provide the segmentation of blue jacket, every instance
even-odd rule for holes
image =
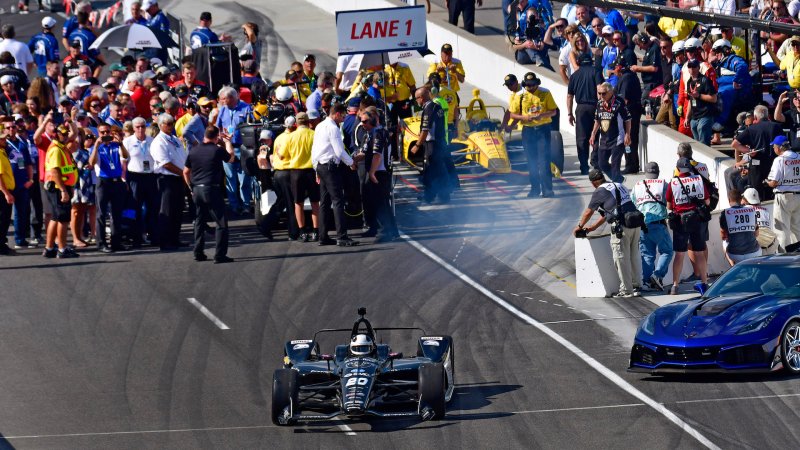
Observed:
[[[59,43],[56,37],[51,33],[42,32],[32,37],[28,44],[28,47],[38,68],[40,77],[46,75],[46,63],[50,61],[60,61]]]
[[[78,40],[81,44],[81,53],[95,60],[99,54],[98,50],[89,48],[96,39],[96,37],[90,29],[79,27],[69,35],[68,40],[71,42]]]
[[[199,27],[192,31],[190,38],[190,44],[192,49],[196,49],[210,43],[217,43],[219,39],[216,33],[207,28]]]
[[[165,13],[160,9],[159,12],[148,21],[147,26],[154,28],[166,33],[169,33],[170,27],[169,19],[167,18]]]
[[[78,28],[77,16],[72,14],[65,22],[62,29],[62,35],[67,37],[74,31]]]
[[[742,85],[741,92],[750,92],[752,85],[752,78],[749,72],[748,65],[744,59],[739,56],[734,54],[730,54],[722,60],[718,67],[719,69],[718,84],[738,83],[738,84]],[[726,72],[733,72],[733,75],[727,74],[723,74],[723,70]]]

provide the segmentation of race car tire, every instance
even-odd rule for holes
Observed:
[[[240,149],[240,161],[243,172],[247,175],[253,177],[257,177],[259,168],[256,157],[256,150],[250,147],[242,146]]]
[[[294,420],[290,420],[286,423],[281,423],[280,418],[288,406],[294,415],[298,404],[298,372],[291,369],[276,369],[273,376],[271,418],[273,423],[280,426],[293,424]]]
[[[559,173],[563,173],[564,167],[564,152],[563,137],[559,131],[551,131],[551,143],[550,154],[551,162],[559,169]]]
[[[443,336],[449,343],[449,351],[447,357],[443,363],[445,374],[445,401],[449,402],[452,398],[454,392],[455,382],[455,361],[453,340],[451,336]]]
[[[445,417],[446,401],[445,402],[446,377],[443,364],[439,363],[421,364],[418,371],[419,407],[420,413],[426,408],[431,408],[434,414],[431,420],[439,420]]]
[[[262,236],[267,237],[270,232],[266,219],[266,215],[263,214],[261,208],[261,195],[263,194],[261,191],[260,183],[254,183],[253,188],[253,197],[252,204],[254,208],[254,218],[256,226]]]
[[[792,320],[785,327],[782,331],[780,340],[781,342],[781,358],[784,369],[790,374],[795,375],[800,374],[800,362],[797,358],[798,350],[791,348],[790,340],[793,340],[795,346],[799,340],[800,342],[800,321]],[[790,356],[794,356],[794,359],[790,361]]]

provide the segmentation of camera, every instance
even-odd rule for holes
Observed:
[[[63,124],[64,120],[63,113],[56,111],[53,112],[52,120],[53,124],[57,126]]]
[[[581,228],[581,229],[576,230],[574,234],[575,238],[587,238],[588,231],[585,229]]]
[[[101,138],[102,142],[111,142],[113,139],[114,138],[110,135],[103,135]]]
[[[533,41],[537,41],[542,39],[543,34],[541,29],[538,24],[534,25],[535,24],[529,24],[525,31],[525,36],[527,40]]]
[[[623,236],[623,226],[621,221],[616,221],[612,224],[611,229],[612,233],[620,240]]]
[[[57,189],[56,184],[55,182],[51,180],[52,181],[47,181],[45,184],[45,190],[48,192],[56,192]]]

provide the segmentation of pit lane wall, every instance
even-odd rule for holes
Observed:
[[[721,211],[729,206],[723,172],[734,165],[733,158],[700,143],[668,127],[656,124],[652,121],[642,121],[640,137],[644,162],[656,161],[661,171],[660,178],[667,180],[671,178],[677,159],[677,145],[685,141],[692,145],[694,160],[707,164],[710,176],[720,189],[720,202],[709,223],[708,260],[708,274],[719,274],[727,271],[730,267],[725,257],[720,236],[719,215]],[[576,283],[578,297],[605,297],[618,290],[619,280],[613,265],[609,233],[584,239],[575,239]],[[684,256],[684,264],[681,278],[687,277],[693,272],[688,256]],[[664,279],[664,284],[671,284],[672,276],[672,269],[671,265]],[[762,204],[769,210],[773,223],[773,201]],[[630,182],[625,185],[631,189],[634,183]],[[609,231],[606,226],[605,233]]]
[[[566,110],[567,87],[555,73],[532,65],[520,65],[515,61],[513,52],[509,49],[508,53],[500,54],[486,48],[476,40],[474,36],[445,22],[428,18],[427,25],[428,48],[438,57],[442,44],[449,43],[454,47],[453,56],[461,60],[465,70],[467,81],[482,91],[500,99],[509,99],[509,91],[502,85],[505,74],[514,73],[520,80],[527,71],[534,71],[542,81],[541,86],[549,90],[561,112],[560,117],[560,131],[574,135],[573,127],[569,125]],[[407,6],[406,2],[383,0],[305,0],[309,3],[331,14],[341,11]],[[471,93],[461,92],[462,107],[471,97]],[[417,77],[418,87],[424,83]]]

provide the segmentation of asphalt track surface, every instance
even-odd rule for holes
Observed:
[[[578,303],[520,268],[524,254],[540,253],[535,263],[549,268],[553,278],[569,263],[569,233],[588,192],[577,180],[556,182],[556,199],[528,200],[520,178],[487,179],[464,176],[462,189],[448,206],[421,206],[415,199],[419,181],[408,172],[398,182],[398,220],[411,241],[340,249],[285,241],[285,233],[277,233],[275,242],[265,242],[246,218],[232,221],[230,264],[194,263],[189,250],[163,254],[149,249],[105,255],[88,252],[75,261],[43,260],[34,250],[0,260],[0,428],[0,448],[668,448],[698,448],[704,445],[686,429],[722,448],[796,448],[800,437],[797,426],[800,390],[799,380],[778,375],[662,378],[626,373],[630,343],[614,329],[633,331],[639,319],[655,307],[645,300],[594,300]],[[456,390],[444,421],[392,420],[334,421],[284,428],[274,427],[269,420],[272,371],[280,366],[284,340],[309,338],[315,329],[351,326],[358,306],[366,306],[374,326],[418,326],[430,333],[451,334],[455,340]],[[410,351],[414,337],[399,333],[388,338],[394,350]],[[290,33],[277,40],[277,53],[302,50],[289,45],[299,39]],[[303,12],[321,27],[333,17],[313,11]],[[643,400],[644,396],[675,415],[683,428]],[[270,10],[269,18],[279,25],[289,13]],[[258,13],[231,2],[230,14]],[[577,354],[555,340],[554,335],[580,350]],[[183,241],[191,240],[189,224],[184,225]]]

